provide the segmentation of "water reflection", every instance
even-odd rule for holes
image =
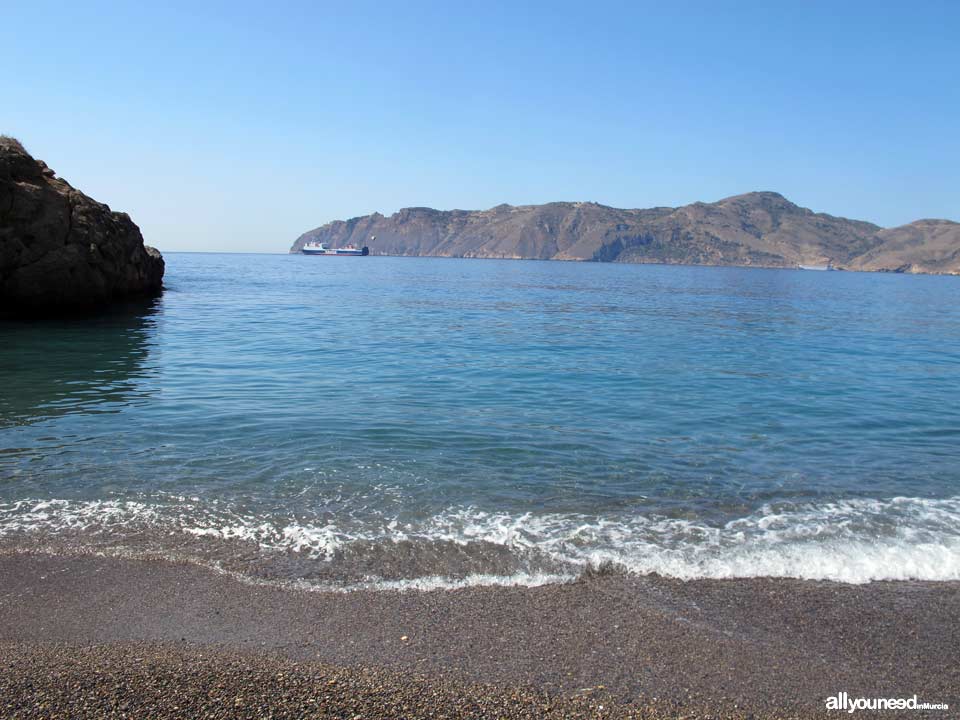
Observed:
[[[94,318],[76,318],[25,322],[11,321],[0,322],[0,428],[28,424],[52,417],[81,412],[113,412],[149,391],[139,380],[149,371],[148,360],[159,308],[160,299],[149,299],[122,305]]]

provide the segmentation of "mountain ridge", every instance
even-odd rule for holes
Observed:
[[[439,210],[427,207],[406,207],[389,216],[376,213],[328,223],[300,235],[290,249],[295,254],[308,242],[324,242],[332,246],[351,244],[369,246],[371,254],[413,256],[533,259],[795,268],[799,265],[831,265],[841,269],[920,273],[960,274],[960,223],[938,219],[923,219],[889,229],[872,223],[820,213],[796,205],[775,191],[757,191],[727,197],[712,203],[696,202],[684,206],[637,209],[616,208],[593,202],[562,201],[536,205],[498,205],[486,210]]]

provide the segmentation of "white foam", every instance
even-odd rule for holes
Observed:
[[[387,580],[372,578],[364,582],[348,584],[339,588],[346,591],[369,590],[373,589],[382,590],[413,591],[451,590],[482,586],[515,587],[536,587],[573,580],[576,576],[568,574],[533,573],[521,572],[509,575],[471,574],[461,578],[451,578],[440,576],[432,576],[398,580]]]
[[[507,549],[520,569],[499,574],[473,574],[462,577],[435,575],[388,581],[374,578],[351,587],[434,589],[484,585],[536,585],[568,579],[589,566],[612,562],[634,573],[654,573],[683,579],[710,578],[781,577],[861,583],[877,580],[960,580],[960,497],[940,499],[898,497],[889,499],[857,499],[823,503],[784,503],[764,505],[752,513],[721,524],[649,514],[599,516],[569,513],[542,514],[490,512],[471,507],[454,507],[420,520],[373,516],[344,518],[342,524],[319,523],[240,513],[219,503],[167,496],[162,502],[118,500],[103,501],[25,500],[0,505],[0,537],[16,533],[107,532],[148,528],[172,535],[247,541],[265,549],[296,552],[323,562],[356,543],[443,542],[484,553],[489,544]]]

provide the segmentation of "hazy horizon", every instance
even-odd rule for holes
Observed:
[[[620,208],[676,206],[768,189],[812,210],[891,227],[923,218],[959,219],[960,145],[955,126],[960,93],[952,76],[960,60],[954,37],[960,5],[925,1],[906,7],[861,3],[773,8],[757,2],[724,7],[691,2],[680,8],[604,3],[584,7],[564,4],[485,5],[482,11],[425,3],[386,8],[372,2],[343,6],[288,3],[272,10],[246,3],[135,8],[101,3],[67,8],[39,3],[8,8],[0,32],[0,56],[9,68],[0,131],[20,138],[29,151],[90,196],[132,216],[148,242],[164,251],[285,252],[299,234],[333,220],[415,206],[468,210],[559,201],[589,201]]]

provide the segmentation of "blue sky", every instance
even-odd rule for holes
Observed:
[[[9,2],[0,25],[0,61],[5,69],[0,96],[0,131],[18,136],[33,153],[91,196],[132,215],[149,242],[164,250],[285,251],[300,232],[335,219],[415,205],[471,209],[562,200],[588,200],[621,207],[678,205],[756,190],[775,190],[807,208],[893,226],[923,217],[960,217],[960,2],[389,3],[385,2],[53,3]]]

